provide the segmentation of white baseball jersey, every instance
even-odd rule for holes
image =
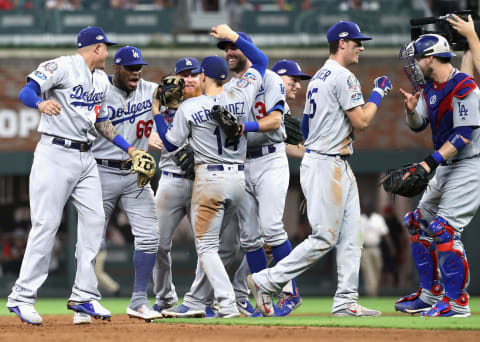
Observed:
[[[243,164],[246,156],[246,140],[244,135],[236,140],[227,139],[224,133],[210,113],[213,105],[221,105],[238,117],[241,122],[246,121],[251,107],[253,103],[252,99],[260,86],[263,79],[257,69],[249,68],[245,74],[217,96],[210,96],[204,95],[189,99],[182,103],[176,112],[171,129],[167,133],[167,140],[176,146],[180,146],[191,136],[190,142],[195,152],[195,164],[216,164],[220,163],[235,164]]]
[[[282,78],[273,71],[266,69],[262,84],[256,95],[255,101],[248,118],[249,121],[257,121],[267,115],[277,103],[283,101],[283,104],[286,105],[286,96],[285,87]],[[247,134],[248,147],[257,146],[282,142],[286,139],[286,134],[285,129],[282,123],[282,126],[276,130],[265,132],[251,132]],[[236,84],[239,80],[234,77],[225,85],[225,89],[229,89],[231,86]]]
[[[70,56],[64,56],[41,63],[28,77],[38,83],[41,89],[41,97],[45,100],[53,99],[62,106],[60,115],[50,116],[42,113],[38,130],[39,132],[72,140],[86,142],[94,141],[97,135],[94,125],[98,118],[104,118],[107,114],[100,110],[109,88],[109,82],[106,74],[101,70],[90,71],[82,56],[77,54]]]
[[[363,104],[364,102],[360,84],[355,76],[347,69],[334,60],[328,59],[320,70],[318,70],[309,83],[307,91],[307,99],[305,104],[304,115],[309,115],[308,126],[308,136],[305,142],[305,146],[310,150],[325,154],[340,154],[345,155],[353,153],[353,128],[345,112]]]
[[[106,112],[110,120],[119,134],[135,148],[143,150],[148,150],[148,145],[149,137],[154,127],[154,123],[152,113],[152,100],[153,94],[158,85],[155,83],[140,79],[136,90],[129,92],[123,90],[116,87],[110,83],[110,90],[101,112]],[[93,144],[92,150],[96,159],[127,160],[129,156],[126,152],[119,148],[112,148],[112,143],[101,135]]]

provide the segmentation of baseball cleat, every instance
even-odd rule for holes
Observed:
[[[160,313],[164,310],[167,309],[171,308],[175,306],[175,304],[171,305],[163,305],[163,306],[157,303],[155,303],[152,308],[156,311]]]
[[[73,318],[73,324],[77,325],[86,324],[90,324],[92,323],[91,316],[83,312],[75,312]]]
[[[470,311],[461,312],[457,312],[452,309],[450,302],[440,301],[434,305],[427,311],[421,312],[420,316],[425,317],[469,317],[471,316]]]
[[[217,318],[218,316],[218,315],[217,311],[209,306],[206,306],[205,309],[205,317],[203,318]]]
[[[360,305],[357,303],[351,303],[345,308],[332,313],[333,316],[340,317],[350,317],[348,316],[357,317],[364,316],[369,317],[380,316],[381,312],[377,310],[369,309]]]
[[[22,321],[32,325],[41,325],[43,321],[42,317],[41,317],[35,309],[33,304],[23,304],[16,306],[12,307],[8,307],[9,311],[15,313]]]
[[[271,296],[270,294],[261,290],[255,283],[251,274],[247,278],[248,286],[255,299],[256,303],[256,308],[264,315],[262,316],[273,317],[274,315],[274,309]]]
[[[255,308],[249,301],[236,301],[237,309],[238,309],[240,313],[247,317],[263,317],[263,316],[260,311]]]
[[[67,308],[76,312],[82,312],[91,316],[96,319],[109,320],[111,319],[111,312],[106,309],[96,300],[93,300],[88,302],[82,302],[68,301]]]
[[[204,310],[193,309],[183,304],[181,304],[172,308],[166,309],[165,308],[162,312],[163,317],[168,318],[201,318],[205,317],[205,313],[206,314]]]
[[[144,304],[139,307],[140,308],[134,309],[127,307],[127,308],[126,312],[130,319],[131,318],[135,318],[145,320],[145,322],[150,323],[152,320],[159,319],[163,318],[163,315],[157,311],[152,309],[149,304]]]
[[[420,299],[421,288],[420,290],[407,296],[400,298],[395,304],[395,310],[400,311],[406,313],[413,314],[429,310],[431,308],[431,304],[427,303]]]
[[[291,312],[300,306],[302,302],[302,298],[299,294],[298,289],[295,290],[296,294],[294,295],[290,293],[284,292],[280,293],[280,298],[276,305],[274,310],[276,317],[288,316]]]

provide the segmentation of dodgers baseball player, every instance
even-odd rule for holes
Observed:
[[[28,82],[18,96],[24,104],[32,108],[38,108],[42,113],[38,130],[42,135],[36,148],[30,178],[30,203],[32,224],[19,276],[8,298],[7,307],[23,321],[32,324],[41,324],[43,320],[34,307],[38,289],[47,277],[53,244],[67,199],[71,198],[78,214],[77,242],[75,255],[77,263],[74,285],[67,306],[71,310],[88,314],[96,318],[110,319],[111,315],[98,301],[101,297],[97,287],[97,279],[94,272],[94,260],[100,248],[105,220],[99,174],[90,145],[99,132],[106,138],[132,155],[135,148],[116,132],[108,118],[104,102],[109,90],[108,78],[102,70],[108,55],[107,47],[112,44],[100,27],[87,27],[79,32],[77,39],[78,54],[70,56],[64,56],[41,63],[37,69],[27,76]]]
[[[278,292],[285,283],[304,272],[315,262],[333,248],[337,246],[337,261],[338,285],[332,309],[333,316],[380,316],[380,311],[371,310],[357,304],[360,259],[363,242],[361,227],[359,196],[355,177],[348,163],[348,156],[352,154],[353,130],[364,130],[374,117],[382,98],[391,88],[389,80],[384,76],[375,80],[375,87],[367,103],[363,106],[364,102],[359,81],[346,67],[358,63],[359,55],[364,49],[361,42],[372,38],[362,35],[355,22],[341,21],[332,26],[327,33],[330,51],[330,57],[323,66],[313,77],[308,86],[302,126],[306,150],[300,169],[300,178],[302,189],[306,198],[308,219],[312,229],[312,234],[272,268],[267,269],[248,277],[249,286],[255,298],[257,307],[265,315],[273,315],[272,293]]]
[[[154,292],[156,296],[156,302],[153,307],[156,311],[160,312],[176,305],[178,300],[174,285],[172,281],[171,260],[170,252],[172,245],[173,234],[178,225],[185,215],[190,215],[189,211],[193,184],[193,180],[185,177],[185,173],[173,160],[176,151],[170,152],[163,149],[161,155],[158,167],[161,173],[155,199],[157,214],[159,218],[159,223],[160,239],[153,276],[154,284]],[[202,94],[199,83],[200,67],[199,63],[195,58],[189,57],[184,57],[176,61],[175,70],[176,76],[184,79],[185,83],[185,99],[196,97]],[[165,120],[171,125],[176,110],[169,110],[163,114]]]
[[[248,264],[251,272],[255,273],[267,268],[267,259],[264,248],[264,242],[272,248],[273,258],[277,262],[290,253],[291,246],[282,221],[285,203],[289,182],[289,168],[284,141],[286,137],[285,129],[282,124],[285,107],[285,87],[281,78],[271,70],[267,70],[264,77],[263,82],[256,96],[254,105],[249,115],[249,119],[258,122],[261,128],[259,132],[247,134],[248,144],[245,167],[246,193],[240,205],[238,213],[240,225],[240,234],[241,244],[245,251]],[[225,58],[235,75],[225,87],[236,84],[249,67],[251,63],[235,44],[227,40],[222,40],[216,45],[220,49],[225,50]],[[276,307],[276,316],[285,316],[302,303],[293,278],[286,291],[281,293],[281,298]],[[239,310],[246,315],[253,313],[245,309],[245,303],[238,303]],[[251,42],[251,38],[246,33],[240,32],[241,37]],[[254,308],[249,306],[250,311]]]
[[[105,230],[117,203],[128,217],[134,238],[134,255],[133,259],[135,271],[134,287],[131,299],[126,311],[129,317],[142,319],[148,321],[163,317],[151,308],[148,301],[147,288],[152,272],[159,241],[158,222],[155,211],[154,194],[150,184],[140,189],[137,185],[137,175],[130,172],[131,164],[127,153],[115,147],[105,138],[100,137],[93,142],[92,150],[97,163],[102,186],[103,206],[105,214]],[[142,69],[147,63],[143,62],[141,50],[133,46],[125,46],[118,50],[114,57],[113,74],[110,79],[111,87],[106,98],[105,103],[109,119],[117,130],[137,149],[147,150],[149,137],[154,123],[152,113],[152,96],[158,84],[142,79]],[[74,318],[74,322],[85,323],[82,319],[83,313],[77,313]],[[89,316],[83,318],[88,322]]]
[[[298,90],[301,89],[301,81],[311,79],[310,75],[303,73],[298,63],[292,60],[283,59],[275,63],[272,67],[272,71],[280,75],[285,85],[286,100],[295,100]],[[302,158],[305,152],[305,148],[302,144],[296,145],[286,144],[286,152],[288,156],[293,157]],[[287,102],[285,102],[285,106],[284,115],[293,115]]]
[[[395,305],[396,310],[409,313],[421,312],[421,316],[434,317],[467,317],[471,315],[469,305],[469,296],[466,290],[469,279],[469,267],[461,236],[463,230],[470,222],[480,205],[480,175],[477,171],[480,166],[480,133],[477,129],[480,125],[480,93],[475,82],[469,75],[459,72],[449,63],[453,54],[446,39],[437,34],[425,34],[401,48],[401,58],[407,61],[405,69],[414,87],[414,94],[400,90],[405,98],[406,120],[409,127],[416,132],[422,131],[430,124],[435,152],[420,163],[429,173],[436,171],[421,199],[416,210],[406,214],[403,221],[410,235],[412,255],[420,278],[420,288],[417,292],[402,298]],[[443,286],[439,279],[438,270],[440,270]]]
[[[218,254],[218,248],[224,215],[235,212],[244,193],[245,179],[243,172],[246,149],[246,138],[243,134],[235,141],[228,140],[209,112],[215,104],[223,106],[239,117],[243,125],[243,132],[259,131],[258,123],[246,120],[248,112],[253,104],[254,97],[259,88],[268,60],[264,54],[249,42],[244,39],[226,25],[218,25],[212,29],[211,35],[221,39],[227,38],[236,43],[239,47],[254,63],[239,81],[223,92],[223,82],[228,74],[228,67],[224,59],[216,56],[206,57],[202,62],[201,86],[205,95],[186,101],[179,107],[170,130],[161,115],[156,115],[155,119],[159,133],[167,150],[173,151],[190,136],[190,142],[195,152],[196,173],[192,197],[191,220],[194,231],[197,253],[203,268],[213,288],[215,298],[219,306],[218,317],[238,317],[239,313],[235,303],[234,292],[224,266]]]

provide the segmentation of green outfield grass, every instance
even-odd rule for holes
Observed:
[[[301,305],[292,316],[280,318],[250,318],[228,319],[171,319],[159,320],[159,324],[178,323],[245,325],[299,326],[346,327],[394,328],[407,329],[447,329],[480,330],[480,297],[470,297],[470,305],[473,315],[469,318],[425,318],[395,313],[394,308],[395,298],[384,297],[372,299],[362,299],[359,303],[368,307],[378,309],[383,312],[383,316],[370,318],[364,317],[359,318],[349,317],[332,317],[330,314],[332,298],[305,297]],[[73,313],[66,309],[66,299],[39,299],[36,304],[37,311],[42,315],[55,314],[63,314],[69,315]],[[129,301],[128,298],[107,298],[102,300],[102,304],[114,314],[124,314]],[[0,304],[0,315],[9,315],[8,311],[5,306],[5,299]]]

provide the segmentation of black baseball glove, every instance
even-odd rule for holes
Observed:
[[[233,114],[223,107],[218,105],[212,107],[211,114],[216,121],[222,129],[228,138],[232,139],[238,137],[242,129],[242,125],[237,117]]]
[[[429,181],[429,176],[424,167],[417,163],[418,164],[410,164],[395,170],[389,170],[384,178],[382,179],[380,184],[383,184],[384,191],[407,197],[413,197],[419,194],[425,190]],[[407,172],[411,174],[405,179],[403,178]]]
[[[194,162],[194,152],[190,144],[188,144],[176,152],[173,158],[174,162],[185,172],[185,177],[189,179],[195,179]]]
[[[287,115],[284,115],[284,124],[287,136],[286,140],[285,138],[285,143],[293,145],[297,145],[304,140],[303,135],[300,129],[300,120],[293,116],[289,114],[285,114]]]
[[[160,106],[164,106],[173,109],[177,109],[184,98],[184,93],[185,83],[182,78],[178,78],[174,76],[167,76],[163,78],[158,86],[155,96],[160,102]]]

